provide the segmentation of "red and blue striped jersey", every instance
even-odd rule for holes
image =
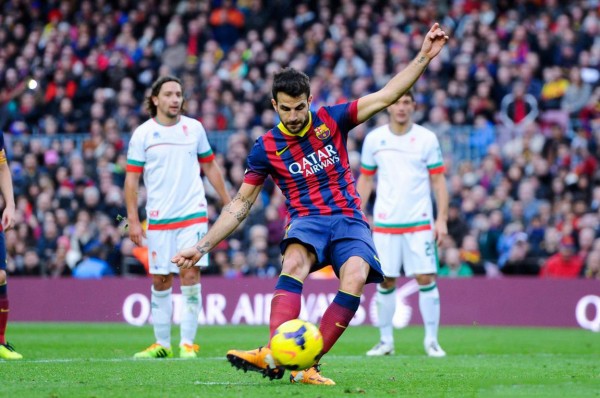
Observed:
[[[281,123],[256,140],[247,160],[247,166],[244,182],[253,185],[262,185],[266,178],[270,175],[286,197],[286,204],[290,219],[312,215],[341,215],[366,220],[360,208],[360,200],[355,187],[355,181],[350,168],[346,144],[349,131],[357,125],[357,101],[328,107],[323,107],[309,114],[310,119],[308,124],[300,133],[292,134]]]

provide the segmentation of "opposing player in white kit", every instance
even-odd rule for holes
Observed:
[[[396,307],[396,278],[400,276],[402,267],[406,276],[415,277],[419,286],[419,305],[425,328],[424,348],[427,354],[433,357],[442,357],[446,355],[438,343],[438,331],[440,315],[439,293],[435,279],[438,265],[437,246],[447,234],[448,193],[445,179],[443,159],[437,138],[434,133],[411,121],[415,103],[412,93],[408,92],[388,108],[390,123],[378,128],[367,135],[363,145],[361,159],[361,173],[357,182],[357,190],[361,197],[364,211],[374,186],[374,175],[377,174],[376,198],[373,213],[373,238],[386,279],[377,286],[376,298],[380,341],[374,348],[367,352],[368,356],[394,355],[394,344],[392,320]],[[432,189],[436,199],[437,215],[435,222],[431,197]]]
[[[207,203],[199,165],[225,205],[230,200],[220,168],[216,162],[204,129],[199,121],[182,115],[185,103],[182,85],[179,79],[169,76],[158,78],[153,84],[150,95],[146,100],[146,107],[152,117],[133,132],[128,148],[125,190],[130,239],[137,245],[142,245],[146,237],[149,254],[149,272],[154,276],[151,292],[151,312],[156,342],[143,351],[135,354],[135,358],[159,358],[172,357],[171,340],[172,298],[173,273],[179,273],[179,268],[170,262],[170,258],[181,249],[197,242],[207,231]],[[181,320],[180,358],[196,358],[199,347],[194,342],[202,302],[199,266],[208,266],[208,259],[204,258],[194,267],[180,271],[181,292],[183,297]],[[138,215],[138,198],[139,180],[142,173],[147,193],[146,211],[147,215],[147,232],[142,228]]]

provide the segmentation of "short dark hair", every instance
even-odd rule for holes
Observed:
[[[304,73],[292,68],[286,68],[275,74],[272,89],[273,100],[277,101],[277,93],[282,92],[292,97],[300,97],[302,94],[306,94],[307,98],[310,96],[310,78]]]
[[[409,89],[409,90],[405,92],[402,96],[409,96],[412,100],[414,103],[415,99],[414,93],[412,89]]]
[[[168,75],[160,77],[152,84],[151,91],[150,95],[145,99],[145,107],[149,114],[153,117],[155,117],[157,113],[157,109],[156,105],[152,102],[152,97],[158,96],[163,84],[170,82],[175,82],[179,84],[183,91],[183,87],[182,83],[180,79],[176,77]],[[181,109],[183,113],[185,103],[185,98],[182,103]]]

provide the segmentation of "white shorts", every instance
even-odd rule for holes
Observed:
[[[149,274],[166,275],[179,272],[179,268],[169,260],[181,249],[192,246],[206,234],[208,227],[208,223],[199,223],[183,228],[168,230],[151,230],[147,231],[148,258],[149,264]],[[208,254],[205,254],[196,265],[202,267],[208,266]]]
[[[373,232],[373,238],[381,263],[381,267],[385,276],[391,277],[395,278],[401,276],[401,270],[404,269],[404,275],[408,277],[412,277],[418,274],[437,274],[438,264],[437,246],[435,242],[432,230],[427,230],[400,234],[392,234]]]

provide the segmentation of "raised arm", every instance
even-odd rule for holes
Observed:
[[[177,253],[171,260],[174,263],[181,268],[190,268],[196,264],[200,259],[204,255],[233,232],[249,214],[250,210],[262,188],[262,185],[259,186],[243,183],[234,198],[224,207],[215,223],[209,230],[207,234],[203,237],[192,247],[184,249]]]
[[[409,65],[397,74],[381,89],[375,92],[362,97],[358,100],[358,121],[361,123],[367,120],[380,111],[395,103],[404,93],[410,89],[423,72],[429,63],[431,59],[438,55],[448,39],[446,33],[440,28],[437,22],[430,29],[425,38],[421,49],[416,58],[411,61]]]

